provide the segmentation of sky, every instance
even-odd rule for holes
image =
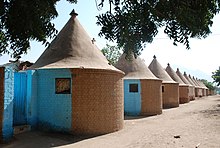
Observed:
[[[220,62],[219,58],[220,52],[219,46],[220,38],[220,14],[215,16],[213,20],[214,24],[211,28],[212,34],[204,39],[190,39],[190,45],[191,49],[187,50],[183,45],[174,46],[169,38],[164,34],[162,28],[152,43],[148,43],[140,56],[145,62],[147,67],[153,59],[154,54],[155,55],[160,64],[166,69],[167,63],[170,63],[170,65],[175,71],[178,67],[183,74],[184,70],[188,74],[190,74],[200,79],[205,79],[212,82],[213,81],[211,77],[213,71],[215,71],[220,66]],[[113,44],[104,39],[104,37],[99,37],[98,34],[101,27],[96,25],[96,16],[99,14],[104,12],[109,9],[109,5],[106,2],[103,10],[98,10],[96,6],[95,0],[91,0],[87,1],[80,0],[77,4],[71,4],[65,1],[61,1],[57,3],[57,9],[59,16],[55,19],[53,21],[57,30],[60,31],[66,23],[70,17],[69,13],[74,9],[79,15],[77,16],[80,22],[91,38],[96,38],[96,45],[101,49],[105,47],[106,43]],[[40,43],[33,41],[31,44],[31,48],[26,55],[22,55],[21,61],[27,61],[35,62],[46,48]],[[0,65],[8,62],[11,58],[7,55],[0,56]]]

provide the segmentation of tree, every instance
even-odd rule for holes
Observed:
[[[105,46],[101,51],[103,54],[107,59],[111,65],[115,65],[119,58],[122,54],[122,50],[121,48],[117,46],[113,46],[108,44],[106,44],[106,48]]]
[[[215,88],[212,82],[208,82],[207,80],[202,79],[201,81],[203,82],[206,87],[210,90],[215,90]]]
[[[55,6],[59,0],[33,0],[35,1],[27,0],[0,0],[0,54],[3,53],[11,54],[13,58],[19,58],[21,54],[25,54],[30,47],[30,41],[35,40],[43,43],[44,44],[48,44],[47,39],[52,38],[57,34],[57,30],[55,29],[54,24],[50,21],[58,16]],[[72,3],[76,3],[78,0],[66,0]]]
[[[211,33],[210,28],[212,24],[212,19],[219,11],[219,6],[220,0],[110,0],[110,5],[114,5],[114,9],[111,9],[105,13],[98,16],[97,24],[102,26],[99,36],[104,36],[107,40],[114,41],[124,48],[126,53],[130,53],[131,49],[135,55],[139,55],[143,48],[144,43],[151,43],[158,32],[158,28],[165,27],[164,32],[173,40],[173,44],[181,43],[185,45],[188,50],[190,47],[189,42],[189,38],[204,38]],[[100,5],[101,6],[105,3],[102,1]]]
[[[219,69],[214,72],[212,72],[212,78],[215,80],[213,81],[217,83],[217,87],[218,86],[220,85],[220,66]]]
[[[98,16],[97,17],[97,24],[103,27],[98,35],[103,36],[109,41],[116,41],[119,46],[124,48],[126,53],[131,53],[131,50],[137,56],[143,49],[145,43],[151,43],[158,32],[158,28],[165,27],[164,31],[173,41],[174,45],[181,43],[185,44],[188,49],[189,47],[189,38],[191,37],[204,38],[211,33],[210,28],[212,24],[212,19],[219,11],[219,6],[220,0],[144,0],[100,0],[99,8],[102,7],[105,1],[110,6],[110,10]],[[30,41],[35,40],[41,42],[46,45],[48,44],[47,39],[50,38],[54,38],[57,32],[51,20],[58,16],[55,6],[59,0],[36,0],[32,1],[28,0],[0,0],[0,54],[3,53],[11,54],[15,58],[19,58],[20,55],[27,52],[30,47]],[[66,0],[72,3],[76,3],[78,0]]]

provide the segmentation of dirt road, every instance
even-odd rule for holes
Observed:
[[[80,137],[76,137],[69,135],[65,135],[54,133],[31,132],[18,135],[15,138],[10,144],[4,145],[0,145],[0,147],[11,148],[44,148],[53,147],[72,148],[70,147],[79,148],[83,147],[96,148],[138,148],[136,147],[145,148],[195,148],[195,147],[202,148],[220,148],[220,95],[214,96],[204,97],[186,104],[182,104],[177,108],[168,109],[164,110],[162,115],[155,116],[142,118],[127,118],[125,121],[125,125],[124,129],[118,132],[113,133],[101,136],[90,138]]]

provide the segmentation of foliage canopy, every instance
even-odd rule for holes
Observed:
[[[165,27],[164,31],[173,41],[174,45],[181,43],[187,46],[185,47],[190,49],[189,42],[190,37],[204,38],[211,33],[210,28],[212,24],[212,19],[219,11],[219,6],[220,0],[99,0],[101,8],[105,4],[110,5],[110,10],[98,16],[97,17],[97,24],[102,27],[99,35],[104,37],[108,40],[117,42],[119,46],[124,48],[125,53],[131,53],[131,50],[137,56],[143,48],[144,43],[150,43],[157,34],[160,27]],[[48,44],[47,39],[52,38],[58,33],[51,20],[58,16],[55,5],[60,0],[0,0],[0,54],[5,53],[12,55],[15,58],[19,58],[21,54],[26,53],[30,46],[30,41],[35,40],[41,42],[46,45]],[[66,0],[71,3],[76,3],[78,0]]]
[[[215,90],[215,88],[212,82],[208,82],[207,80],[202,79],[201,81],[203,82],[206,87],[210,90]]]
[[[111,46],[113,45],[106,44],[106,48],[105,46],[101,51],[103,54],[107,59],[111,65],[115,65],[119,59],[119,58],[122,54],[122,49],[119,48],[121,47],[115,46]]]
[[[26,53],[30,46],[30,41],[35,40],[43,43],[44,44],[48,44],[47,39],[52,38],[57,34],[57,31],[54,26],[56,26],[50,21],[59,15],[56,10],[56,3],[60,0],[33,0],[35,1],[27,0],[0,0],[0,53],[6,53],[12,55],[13,58],[19,58],[21,54]],[[72,3],[76,3],[78,0],[66,0]]]
[[[219,12],[219,0],[109,0],[110,4],[114,6],[114,8],[101,15],[97,16],[98,19],[97,24],[102,26],[99,36],[104,36],[107,40],[114,41],[124,48],[126,53],[130,53],[129,50],[132,50],[136,55],[140,54],[140,51],[143,50],[143,43],[151,43],[158,32],[158,29],[165,26],[164,33],[168,35],[171,40],[173,40],[173,44],[181,43],[185,45],[188,50],[190,47],[189,42],[189,38],[204,38],[211,33],[210,27],[213,23],[212,20],[214,16]],[[101,1],[100,7],[104,4],[104,0]]]
[[[216,81],[218,87],[220,84],[220,67],[219,69],[212,73],[212,77],[214,80],[215,83]]]

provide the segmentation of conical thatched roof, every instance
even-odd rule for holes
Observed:
[[[176,73],[171,67],[169,63],[168,64],[165,70],[166,70],[166,71],[172,79],[178,83],[179,83],[180,87],[182,84],[182,86],[186,85]]]
[[[149,67],[148,67],[155,76],[164,81],[162,82],[164,83],[176,83],[168,74],[163,68],[157,60],[155,55],[154,58],[152,62],[150,63]]]
[[[203,88],[208,89],[202,81],[197,79],[198,78],[193,77],[194,80]]]
[[[183,75],[179,70],[179,68],[177,68],[176,74],[178,75],[185,84],[192,85]]]
[[[196,86],[194,83],[195,82],[191,82],[193,81],[187,76],[186,72],[184,72],[184,77],[188,80],[191,85]]]
[[[193,80],[190,74],[189,73],[188,77],[194,84],[196,87],[201,87],[198,83]]]
[[[191,76],[191,79],[196,83],[199,85],[201,84],[196,80],[194,76]]]
[[[126,57],[126,54],[123,54],[119,59],[115,67],[119,69],[125,73],[125,79],[157,79],[159,80],[148,68],[145,64],[143,60],[140,57],[134,58],[133,54],[132,57],[128,60],[124,57]]]
[[[110,65],[109,65],[107,60],[91,39],[80,23],[76,17],[76,13],[71,13],[72,16],[56,37],[52,42],[50,45],[43,53],[30,69],[39,69],[62,68],[74,68],[97,69],[104,69],[113,70],[121,72],[114,67]]]

